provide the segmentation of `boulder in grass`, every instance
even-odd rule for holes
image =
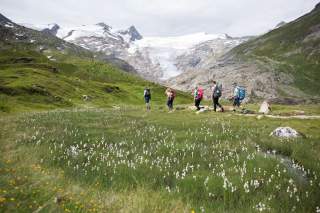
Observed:
[[[269,103],[266,101],[264,101],[261,105],[259,111],[259,113],[268,114],[271,110]]]
[[[288,127],[279,127],[275,129],[270,135],[270,136],[274,136],[282,138],[295,138],[300,136],[300,135],[295,129]]]

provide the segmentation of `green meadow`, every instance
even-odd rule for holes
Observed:
[[[241,116],[234,112],[220,113],[209,112],[198,114],[190,110],[177,110],[171,113],[160,105],[153,105],[152,112],[146,112],[143,106],[135,106],[119,105],[119,107],[58,109],[46,111],[9,114],[1,116],[0,161],[0,212],[7,212],[292,212],[316,212],[319,208],[320,168],[319,119],[310,120],[262,118]],[[304,135],[295,139],[279,139],[269,135],[278,126],[290,126]],[[275,113],[291,112],[295,107],[275,106]],[[319,106],[309,106],[305,108],[312,113],[319,110]],[[290,164],[284,162],[282,158],[290,159]]]

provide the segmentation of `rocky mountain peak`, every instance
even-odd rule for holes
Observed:
[[[96,25],[103,27],[104,31],[109,31],[113,28],[112,27],[108,25],[103,22],[99,22],[101,23],[97,23]]]
[[[60,26],[59,25],[54,23],[54,24],[49,25],[48,28],[43,29],[42,32],[43,32],[54,35],[56,36],[58,31],[60,28]]]
[[[315,7],[315,9],[320,9],[320,1]]]
[[[228,39],[233,39],[233,37],[227,34],[224,34],[227,40]]]
[[[12,23],[12,21],[0,13],[0,24]]]
[[[141,40],[143,38],[141,34],[139,33],[135,27],[136,26],[131,25],[133,26],[131,26],[126,30],[119,31],[120,34],[125,35],[129,35],[130,37],[130,41]]]

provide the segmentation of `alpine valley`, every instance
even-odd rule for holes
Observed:
[[[104,8],[120,13],[113,18],[135,11],[132,17],[138,16],[137,9],[143,2],[144,9],[154,8],[165,15],[158,5],[169,10],[191,29],[203,29],[203,24],[195,25],[183,16],[185,10],[189,16],[190,1],[172,1],[166,5],[163,0],[143,1],[103,1],[99,0],[81,1],[64,0],[46,1],[29,1],[9,0],[0,2],[4,14],[16,14],[20,17],[7,17],[0,14],[0,213],[71,213],[187,212],[196,213],[213,212],[260,213],[295,212],[320,212],[320,7],[320,3],[310,12],[291,22],[282,22],[271,14],[263,14],[262,19],[271,17],[280,22],[276,27],[263,35],[240,37],[224,34],[209,34],[203,32],[177,36],[147,36],[134,26],[124,29],[116,29],[103,22],[85,26],[74,14],[81,14],[82,20],[88,20],[94,16],[109,18],[113,17]],[[221,11],[225,17],[234,20],[229,6],[234,6],[241,18],[257,18],[251,13],[250,1],[234,4],[230,0],[225,8],[221,6],[224,0],[214,1],[213,7],[206,7],[207,0],[193,1],[209,13]],[[67,23],[71,18],[79,22],[80,26],[64,26],[60,23],[56,24],[17,23],[26,20],[43,20],[49,17]],[[247,96],[237,105],[243,90],[229,99],[234,82],[246,87]],[[297,4],[280,7],[273,1],[265,2],[277,11],[300,10]],[[138,17],[160,30],[161,25],[149,13]],[[214,90],[215,98],[211,101],[213,79],[222,85],[222,101],[218,98],[220,85]],[[201,90],[190,92],[197,85],[201,86],[207,99],[201,100]],[[196,7],[190,18],[197,16],[213,21],[199,13]],[[256,1],[256,12],[262,12],[261,1]],[[247,27],[243,25],[236,25],[244,32],[251,30]],[[98,8],[103,13],[88,9],[88,5]],[[166,17],[165,24],[171,24],[171,18]],[[296,0],[300,5],[308,1]],[[161,32],[148,29],[156,34]],[[176,88],[172,92],[167,87]]]
[[[223,86],[223,97],[227,98],[230,94],[234,82],[246,87],[249,99],[269,99],[275,102],[304,102],[308,101],[317,102],[319,98],[319,60],[320,9],[318,5],[311,12],[290,23],[282,22],[272,30],[262,36],[232,37],[226,34],[208,34],[204,32],[181,36],[161,37],[143,37],[133,25],[126,30],[115,29],[104,23],[99,23],[91,25],[72,26],[64,27],[57,24],[42,25],[20,24],[25,27],[44,32],[43,36],[50,35],[57,37],[65,41],[65,45],[73,44],[86,50],[92,53],[92,57],[109,62],[127,71],[138,75],[145,79],[184,91],[189,91],[196,85],[202,86],[206,91],[207,96],[210,96],[209,88],[212,80],[218,80]],[[2,25],[7,28],[12,27],[8,25]]]

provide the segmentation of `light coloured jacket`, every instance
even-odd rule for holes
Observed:
[[[215,85],[211,87],[211,90],[213,94],[217,85]]]
[[[237,86],[234,88],[233,97],[238,97],[239,95],[239,87]]]

